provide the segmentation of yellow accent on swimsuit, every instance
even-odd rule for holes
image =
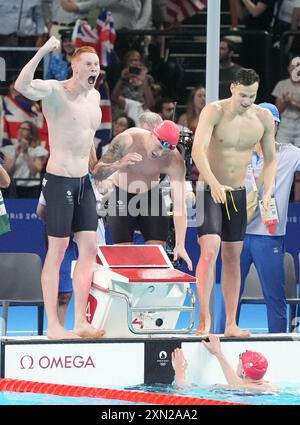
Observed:
[[[225,205],[228,219],[230,222],[231,217],[230,216],[229,208],[228,207],[227,196],[226,196],[225,197]],[[233,196],[232,191],[229,191],[233,207],[236,213],[237,212],[239,211],[237,210]],[[225,194],[226,195],[226,192]]]

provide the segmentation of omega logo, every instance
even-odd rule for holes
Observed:
[[[33,357],[29,355],[23,355],[20,360],[20,369],[33,369],[36,365],[42,369],[68,369],[75,368],[77,369],[90,367],[95,368],[95,366],[91,356],[85,357],[79,355],[75,356],[68,355],[64,356],[54,357],[46,356],[42,356],[37,359],[35,364]]]

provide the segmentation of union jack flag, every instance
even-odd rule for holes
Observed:
[[[100,64],[103,66],[108,66],[111,62],[111,57],[114,44],[116,39],[116,35],[114,27],[114,23],[113,18],[111,12],[103,9],[100,13],[97,19],[96,24],[96,29],[92,28],[89,24],[83,21],[77,20],[73,31],[72,38],[74,42],[76,47],[89,46],[94,47],[97,52],[99,56]]]
[[[31,121],[38,127],[42,143],[48,151],[49,150],[48,143],[48,133],[46,121],[41,111],[32,112],[31,108],[33,104],[20,96],[13,98],[8,95],[2,98],[2,108],[3,108],[1,121],[0,126],[2,130],[2,135],[3,139],[8,139],[14,144],[18,144],[18,129],[22,122],[27,121]],[[3,140],[0,140],[0,146],[1,144]]]
[[[102,148],[111,141],[112,123],[112,111],[108,85],[108,84],[102,80],[97,88],[100,94],[101,99],[100,101],[100,105],[102,113],[102,118],[101,123],[99,128],[96,132],[95,137],[100,140]]]
[[[201,12],[205,8],[207,4],[207,0],[167,0],[165,6],[165,21],[170,24],[174,24],[179,23],[185,19],[190,17]]]

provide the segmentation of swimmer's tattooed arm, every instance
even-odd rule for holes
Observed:
[[[142,156],[140,154],[133,152],[126,154],[127,150],[131,143],[131,140],[128,144],[128,139],[120,135],[115,138],[110,145],[107,151],[101,158],[94,167],[92,173],[95,178],[102,180],[106,179],[115,172],[121,170],[126,170],[126,168],[133,165],[137,162],[142,160]]]

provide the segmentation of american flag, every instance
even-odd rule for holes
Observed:
[[[95,48],[99,56],[100,64],[103,66],[108,66],[111,62],[111,57],[114,44],[116,39],[116,35],[114,27],[114,23],[113,18],[110,11],[103,9],[100,13],[97,19],[96,24],[96,28],[94,29],[87,23],[79,20],[78,19],[76,23],[73,31],[72,38],[74,42],[76,47],[91,46]]]
[[[179,23],[185,19],[190,17],[201,12],[205,7],[206,9],[207,0],[166,0],[165,8],[165,21],[169,24],[173,25],[174,24]]]

